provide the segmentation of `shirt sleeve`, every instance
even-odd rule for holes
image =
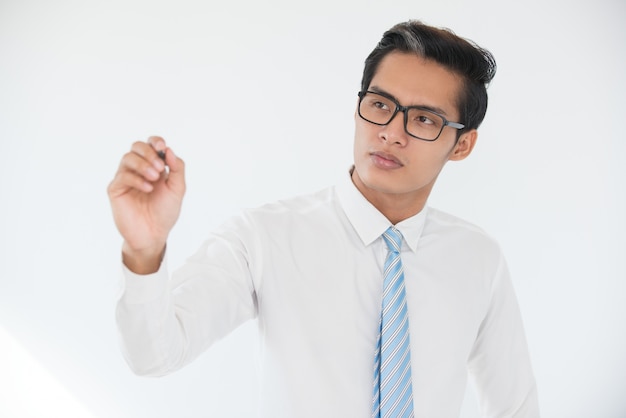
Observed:
[[[522,321],[518,303],[506,264],[502,256],[492,284],[490,302],[469,359],[468,366],[471,377],[475,386],[483,417],[504,418],[539,418],[537,389],[531,365]]]
[[[232,222],[211,235],[185,264],[169,277],[168,267],[165,259],[157,273],[146,275],[136,275],[123,266],[121,293],[116,306],[116,319],[124,356],[130,367],[137,375],[158,376],[168,374],[188,364],[215,342],[244,322],[257,316],[256,298],[250,266],[249,245]]]

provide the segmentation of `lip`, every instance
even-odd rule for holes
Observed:
[[[385,169],[393,169],[402,167],[403,165],[398,158],[397,159],[394,155],[379,151],[370,152],[370,156],[375,166]]]

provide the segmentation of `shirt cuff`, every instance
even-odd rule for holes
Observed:
[[[151,302],[161,297],[168,289],[169,276],[167,262],[164,256],[158,271],[154,273],[143,275],[134,273],[121,262],[122,274],[120,286],[120,295],[119,299],[123,299],[126,303],[133,304],[141,304]]]

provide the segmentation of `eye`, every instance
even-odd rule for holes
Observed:
[[[375,108],[379,110],[388,110],[390,109],[388,104],[384,102],[375,100],[376,101],[372,101],[371,105]]]
[[[430,125],[434,125],[435,123],[435,121],[427,116],[427,115],[422,114],[416,116],[415,121],[421,124]]]

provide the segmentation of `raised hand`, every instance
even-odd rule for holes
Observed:
[[[185,191],[184,162],[174,154],[161,137],[152,136],[145,142],[135,142],[128,153],[124,155],[114,178],[107,188],[115,223],[124,240],[123,253],[123,261],[130,270],[140,274],[147,274],[158,270],[169,233],[178,219]],[[164,155],[163,160],[158,154]]]

